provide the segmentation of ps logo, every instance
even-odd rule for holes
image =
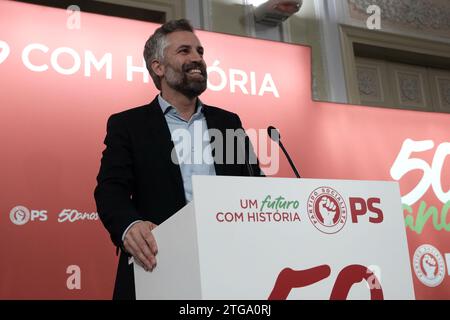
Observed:
[[[9,55],[10,51],[10,49],[9,45],[5,42],[0,40],[0,64],[2,64],[6,59]]]
[[[358,217],[365,216],[363,215],[369,214],[368,222],[376,224],[382,223],[384,219],[383,211],[379,207],[375,206],[381,204],[381,198],[372,198],[366,199],[355,197],[349,199],[350,204],[350,208],[352,220],[353,223],[358,223]]]

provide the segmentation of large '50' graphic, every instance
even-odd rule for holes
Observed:
[[[432,140],[418,141],[408,139],[403,142],[402,148],[395,161],[390,171],[392,178],[399,181],[404,175],[411,171],[419,169],[423,171],[423,177],[414,189],[402,197],[402,202],[408,205],[412,205],[420,199],[421,199],[431,185],[435,194],[440,201],[445,204],[450,200],[450,190],[444,193],[441,182],[441,175],[446,157],[450,154],[450,143],[448,142],[443,143],[438,146],[431,166],[424,160],[410,157],[413,152],[423,152],[433,149],[435,144]]]
[[[286,268],[281,271],[277,278],[273,289],[268,299],[271,300],[286,300],[292,289],[306,287],[319,282],[329,277],[331,273],[331,269],[329,265],[322,265],[305,270],[294,270],[290,268]],[[346,299],[353,285],[365,280],[369,285],[371,300],[384,300],[383,290],[377,277],[372,271],[365,267],[360,265],[350,265],[341,270],[336,279],[330,296],[330,300],[342,300]]]

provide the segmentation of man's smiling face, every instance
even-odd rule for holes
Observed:
[[[166,36],[167,45],[164,51],[164,61],[162,61],[163,69],[164,74],[162,80],[166,82],[168,86],[190,98],[197,97],[206,90],[207,84],[207,76],[206,65],[203,56],[204,50],[199,40],[194,33],[186,31],[177,31]]]

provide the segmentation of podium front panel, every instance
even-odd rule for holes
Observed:
[[[398,184],[393,182],[297,179],[278,178],[193,176],[193,185],[198,241],[202,299],[414,299],[414,294],[409,255]]]

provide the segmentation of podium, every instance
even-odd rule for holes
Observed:
[[[327,299],[414,299],[414,293],[406,233],[398,184],[394,182],[299,179],[250,177],[193,176],[193,201],[153,230],[158,246],[157,265],[153,272],[147,272],[138,265],[134,264],[136,299],[208,300]]]

